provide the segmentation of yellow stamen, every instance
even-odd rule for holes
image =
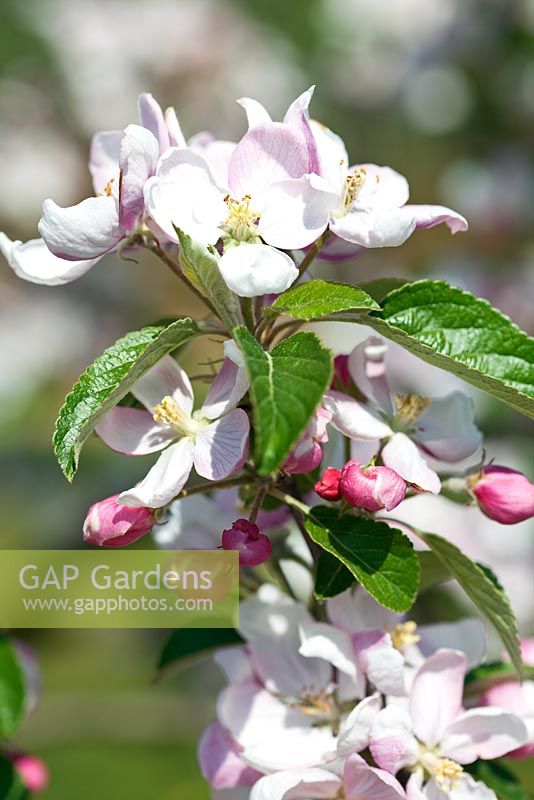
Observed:
[[[153,415],[155,422],[162,424],[166,424],[175,428],[178,433],[182,435],[189,435],[195,432],[200,427],[198,422],[185,413],[171,396],[165,396],[159,404],[154,408]]]
[[[396,394],[395,399],[396,413],[395,415],[398,421],[406,425],[414,423],[430,405],[430,400],[415,394]]]
[[[330,717],[336,713],[334,700],[331,694],[327,691],[317,692],[304,690],[297,696],[286,697],[286,701],[289,706],[298,710],[305,715],[316,717]]]
[[[347,176],[345,179],[344,191],[342,205],[345,210],[347,210],[357,198],[361,191],[365,182],[367,174],[365,167],[363,166],[355,170],[353,174]]]
[[[417,625],[413,620],[396,625],[394,629],[390,631],[393,647],[402,652],[405,647],[419,643],[421,637],[416,633]]]
[[[463,767],[451,759],[440,757],[435,752],[427,751],[421,758],[420,763],[424,768],[432,777],[439,788],[444,792],[454,791],[458,787],[458,783],[463,775]]]
[[[227,195],[225,198],[225,202],[228,207],[229,211],[225,226],[226,231],[231,238],[237,241],[247,241],[258,236],[256,228],[260,218],[260,214],[250,208],[250,203],[251,199],[250,195],[246,195],[240,200],[236,200]]]

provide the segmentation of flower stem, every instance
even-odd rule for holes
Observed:
[[[311,265],[320,251],[333,234],[328,227],[324,232],[313,244],[304,257],[298,269],[301,277]]]
[[[247,476],[242,476],[218,481],[213,481],[188,488],[182,489],[171,502],[195,495],[205,493],[219,489],[223,490],[224,489],[250,484],[252,480]]]
[[[311,510],[311,508],[291,495],[272,487],[268,488],[268,494],[283,502],[289,506],[296,509],[306,516],[308,516]]]

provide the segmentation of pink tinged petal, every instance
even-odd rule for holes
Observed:
[[[222,648],[217,650],[213,657],[214,661],[217,665],[224,673],[229,683],[254,682],[255,678],[248,650],[246,646],[233,646]]]
[[[364,168],[366,172],[366,179],[354,205],[359,209],[377,209],[391,210],[405,205],[409,198],[409,186],[406,178],[391,168],[370,163],[367,163],[358,168]],[[349,172],[353,171],[356,167],[350,167]]]
[[[190,149],[171,148],[159,161],[157,177],[150,178],[145,184],[144,195],[146,209],[157,226],[171,241],[179,242],[174,225],[202,244],[215,244],[220,236],[219,227],[227,217],[228,209],[224,201],[224,195],[217,187],[205,159]]]
[[[357,245],[368,248],[391,247],[400,246],[408,239],[415,229],[415,224],[410,214],[406,213],[404,208],[372,208],[367,208],[350,210],[346,213],[341,214],[337,212],[331,216],[330,225],[331,231],[342,239]]]
[[[424,657],[428,657],[438,649],[442,648],[458,650],[464,653],[467,659],[467,667],[471,669],[479,665],[485,658],[487,649],[486,632],[486,627],[480,619],[472,618],[466,618],[453,623],[442,623],[419,626],[417,631],[421,638],[417,646],[418,649]]]
[[[413,722],[415,735],[426,745],[432,747],[440,742],[445,731],[452,721],[456,719],[462,707],[464,684],[467,660],[464,654],[458,651],[441,649],[428,659],[417,672],[413,682],[410,698],[410,712]]]
[[[327,226],[330,212],[336,207],[338,200],[337,196],[319,176],[312,174],[296,179],[290,179],[272,184],[261,196],[261,202],[255,204],[260,215],[259,233],[267,244],[284,249],[299,249],[311,244],[323,233]]]
[[[412,214],[416,228],[431,228],[440,224],[446,224],[449,228],[452,234],[459,232],[465,232],[468,228],[468,222],[462,215],[446,207],[435,205],[410,205],[406,205],[406,210]]]
[[[348,395],[332,390],[324,396],[323,405],[332,415],[331,424],[339,431],[350,438],[365,441],[370,441],[384,438],[390,436],[393,432],[389,426],[378,418],[357,401]]]
[[[137,125],[130,125],[125,129],[120,150],[120,161],[121,175],[120,188],[119,219],[122,230],[126,233],[132,233],[140,223],[144,213],[144,199],[143,192],[145,183],[155,172],[159,155],[158,142],[149,130]]]
[[[439,476],[429,467],[417,447],[408,436],[402,433],[396,433],[389,440],[382,451],[382,458],[386,466],[392,469],[408,483],[423,491],[439,494],[441,487]]]
[[[24,242],[10,240],[4,233],[0,233],[0,250],[17,276],[22,279],[37,284],[53,286],[69,283],[85,274],[99,259],[76,261],[59,258],[50,251],[42,239],[35,239]]]
[[[350,637],[342,631],[327,623],[315,622],[303,623],[300,627],[301,644],[298,651],[300,655],[313,658],[320,658],[328,662],[337,669],[355,680],[357,676],[357,667],[352,649]]]
[[[298,276],[298,271],[292,259],[286,254],[267,245],[242,243],[240,245],[228,248],[218,263],[219,269],[228,287],[238,295],[244,297],[254,297],[272,293],[278,294],[288,289]]]
[[[349,163],[347,151],[343,141],[340,137],[325,126],[314,120],[310,120],[310,127],[316,142],[320,165],[320,175],[324,177],[332,188],[339,194],[346,174]]]
[[[93,186],[96,194],[104,193],[109,182],[112,181],[117,184],[118,191],[119,173],[119,159],[121,143],[123,131],[104,131],[94,135],[91,142],[89,161],[89,170],[91,174],[93,182]]]
[[[492,789],[488,788],[486,784],[481,782],[477,782],[471,775],[464,774],[454,789],[444,792],[442,788],[433,780],[426,785],[424,793],[418,796],[408,794],[408,800],[436,800],[499,800]]]
[[[163,451],[157,461],[143,480],[133,488],[121,493],[118,501],[127,506],[145,506],[151,508],[158,508],[168,504],[180,491],[186,483],[192,468],[193,462],[194,444],[191,438],[184,438]]]
[[[198,474],[210,480],[219,480],[228,476],[241,467],[248,451],[248,441],[250,425],[247,414],[241,409],[236,409],[201,430],[195,437],[194,465]]]
[[[254,197],[261,197],[264,191],[275,182],[291,178],[299,178],[308,172],[308,151],[304,137],[297,131],[281,123],[264,123],[255,127],[244,136],[237,146],[230,160],[229,167],[229,185],[232,194],[236,200],[248,194]]]
[[[368,678],[378,691],[385,695],[400,696],[406,695],[406,689],[404,672],[405,668],[405,661],[403,656],[393,645],[390,635],[380,630],[357,633],[353,636],[354,649],[358,657],[358,661]]]
[[[237,102],[244,110],[246,115],[249,128],[250,129],[259,125],[272,122],[271,116],[260,102],[248,97],[244,97],[237,100]]]
[[[329,800],[337,796],[342,786],[341,780],[331,772],[318,768],[287,770],[262,777],[252,788],[250,800],[323,800]]]
[[[38,226],[39,231],[47,246],[57,257],[73,261],[97,258],[114,249],[123,237],[119,224],[116,197],[104,195],[96,197],[91,197],[74,206],[62,208],[50,199],[44,201],[42,216]]]
[[[362,588],[348,590],[327,601],[327,611],[328,617],[333,624],[351,634],[368,629],[381,630],[394,627],[402,619],[401,615],[392,612],[380,605]]]
[[[200,740],[198,751],[198,756],[202,775],[214,789],[231,789],[241,786],[251,786],[262,776],[240,759],[239,754],[240,749],[227,732],[218,722],[213,722],[204,732]]]
[[[320,174],[320,159],[316,140],[311,128],[309,113],[309,106],[316,86],[312,86],[293,101],[289,107],[284,118],[284,122],[295,127],[303,135],[307,145],[309,154],[308,171],[312,173]]]
[[[169,132],[160,105],[150,93],[142,93],[139,97],[138,102],[141,124],[145,128],[152,133],[157,141],[159,152],[162,153],[169,148],[170,144]]]
[[[340,757],[344,757],[353,753],[360,752],[369,747],[371,731],[382,705],[381,695],[377,692],[363,700],[354,708],[343,722],[341,726],[338,739],[337,752]]]
[[[371,335],[366,340],[355,347],[348,357],[348,370],[352,379],[360,391],[373,403],[390,416],[394,414],[394,409],[387,379],[385,359],[387,351],[387,346],[384,341]]]
[[[419,756],[419,745],[412,731],[412,721],[407,711],[399,705],[391,704],[379,712],[373,725],[370,738],[370,751],[379,767],[393,774],[397,773],[401,768],[414,765],[417,761]]]
[[[128,455],[143,455],[161,450],[177,437],[176,431],[169,426],[156,423],[150,413],[142,409],[116,406],[100,422],[96,428],[97,434],[107,446],[116,451]]]
[[[482,435],[475,423],[475,413],[472,399],[468,396],[461,392],[453,392],[445,397],[432,401],[416,422],[416,438],[425,451],[435,458],[441,461],[452,462],[460,461],[474,454],[482,446]]]
[[[172,107],[168,107],[164,114],[165,125],[167,129],[169,137],[169,143],[171,147],[187,148],[187,144],[174,108]]]
[[[345,763],[343,776],[344,790],[344,797],[348,800],[398,800],[406,796],[401,784],[390,774],[380,769],[373,768],[355,756],[350,756]]]
[[[323,452],[320,444],[315,441],[312,437],[307,436],[302,438],[297,444],[288,457],[282,466],[283,470],[291,474],[303,474],[312,471],[318,467],[322,460]]]
[[[230,358],[225,359],[207,395],[199,415],[211,420],[216,419],[236,407],[249,388],[249,380],[245,369],[236,365]]]
[[[410,777],[406,786],[406,792],[407,800],[427,800],[427,795],[423,792],[424,774],[422,769],[418,768]],[[441,798],[441,800],[446,800],[446,796]]]
[[[132,389],[132,393],[151,413],[165,396],[171,396],[185,414],[189,415],[193,409],[194,396],[191,384],[186,372],[181,367],[169,354],[161,359],[136,382]]]
[[[404,500],[406,492],[406,483],[394,470],[381,466],[377,467],[373,466],[362,469],[359,463],[355,461],[348,461],[343,468],[340,483],[340,490],[343,498],[353,506],[371,511],[377,511],[382,509],[391,510]]]
[[[447,727],[441,743],[441,752],[446,756],[462,764],[471,763],[480,758],[486,760],[500,757],[512,751],[525,744],[528,739],[528,731],[524,722],[518,716],[494,707],[488,707],[469,710],[458,717]]]

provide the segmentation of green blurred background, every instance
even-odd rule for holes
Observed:
[[[222,138],[237,138],[244,132],[244,115],[233,100],[242,95],[257,97],[280,119],[289,102],[312,83],[318,84],[312,114],[344,136],[354,162],[388,163],[409,177],[414,202],[447,203],[470,218],[470,233],[453,238],[443,229],[417,233],[401,250],[371,252],[336,271],[336,277],[355,280],[387,274],[440,275],[486,297],[534,333],[533,149],[534,145],[534,2],[528,0],[203,0],[0,0],[0,229],[21,240],[34,236],[42,199],[50,196],[64,206],[91,194],[86,166],[89,138],[95,130],[121,128],[136,118],[137,93],[151,90],[164,106],[174,104],[187,136],[207,128]],[[0,438],[2,547],[81,547],[81,525],[88,505],[126,487],[146,473],[146,459],[124,459],[90,441],[74,487],[63,481],[49,446],[54,417],[64,395],[86,364],[123,332],[166,315],[200,312],[197,302],[151,257],[120,263],[111,256],[75,284],[52,290],[17,281],[3,261],[0,270]],[[165,632],[50,631],[23,635],[37,648],[43,671],[43,700],[21,731],[16,744],[46,758],[53,778],[45,798],[91,800],[97,795],[122,800],[198,800],[209,796],[196,768],[195,743],[211,716],[219,677],[208,664],[150,684]],[[530,525],[504,530],[471,515],[457,535],[476,542],[511,592],[525,634],[533,631],[533,539]],[[532,424],[504,407],[476,397],[481,423],[490,436],[490,452],[533,477]],[[194,345],[183,357],[186,366],[211,353]]]

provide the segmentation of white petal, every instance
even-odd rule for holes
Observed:
[[[371,336],[355,347],[350,354],[348,360],[348,368],[350,375],[358,388],[368,399],[387,414],[393,416],[394,410],[387,378],[385,358],[387,351],[387,345],[381,338]]]
[[[462,652],[442,649],[438,651],[427,660],[418,671],[413,682],[410,698],[410,713],[413,720],[414,730],[420,741],[432,748],[439,743],[447,727],[458,715],[461,709],[467,660]]]
[[[342,631],[326,623],[315,622],[311,623],[303,623],[300,627],[301,643],[298,651],[301,656],[309,657],[322,658],[347,675],[356,680],[357,676],[357,669],[352,648],[350,637]]]
[[[383,630],[394,627],[402,617],[378,604],[367,592],[361,588],[350,589],[327,601],[327,611],[328,617],[333,624],[350,634],[365,630]]]
[[[405,207],[413,216],[416,228],[431,228],[437,225],[445,223],[453,234],[466,231],[468,228],[468,222],[462,215],[455,211],[446,207],[437,205],[410,205]]]
[[[290,257],[286,254],[267,245],[242,243],[244,244],[227,249],[218,264],[221,273],[228,287],[238,295],[244,297],[250,297],[261,296],[265,294],[278,294],[288,289],[298,276],[298,271]]]
[[[391,210],[405,205],[409,198],[409,185],[405,177],[391,168],[370,163],[360,165],[366,170],[366,179],[356,201],[355,206],[359,209],[380,209]],[[355,168],[351,166],[349,173]]]
[[[260,213],[259,232],[265,242],[273,246],[285,249],[298,249],[309,245],[323,233],[327,226],[330,211],[337,206],[338,200],[337,194],[330,189],[325,180],[312,173],[297,179],[290,179],[272,184],[261,197],[261,202],[255,205]]]
[[[402,208],[383,209],[379,208],[371,208],[367,209],[356,209],[340,215],[336,214],[331,216],[330,228],[337,236],[349,242],[368,248],[393,247],[400,246],[408,239],[415,229],[415,224],[411,215]]]
[[[290,770],[279,772],[265,776],[255,783],[251,791],[250,800],[290,800],[319,800],[323,798],[327,800],[337,796],[342,784],[341,780],[331,772],[317,768]]]
[[[249,129],[261,124],[272,122],[270,115],[261,103],[253,98],[244,97],[237,100],[237,102],[245,111],[247,118]]]
[[[190,438],[184,438],[163,451],[157,461],[143,480],[133,488],[121,493],[118,501],[126,506],[158,508],[168,504],[184,486],[192,469],[194,444]]]
[[[152,412],[165,396],[171,396],[185,414],[189,415],[192,411],[194,398],[193,390],[187,373],[180,366],[169,354],[162,358],[135,383],[132,389],[132,394]]]
[[[416,422],[416,436],[421,445],[430,455],[439,460],[449,462],[461,461],[475,453],[482,444],[482,434],[476,426],[474,406],[472,399],[462,392],[456,391],[442,398],[433,400]]]
[[[474,708],[459,716],[449,725],[441,742],[441,750],[444,755],[462,764],[469,764],[480,758],[489,760],[500,757],[516,749],[528,741],[528,731],[525,724],[521,718],[496,707]]]
[[[176,432],[169,426],[164,426],[155,422],[150,413],[142,409],[116,406],[100,421],[96,428],[97,434],[107,446],[118,452],[129,455],[143,455],[161,450],[176,438]]]
[[[357,440],[370,441],[387,437],[392,434],[392,429],[353,398],[341,392],[331,390],[324,396],[323,405],[332,415],[331,424],[344,435]]]
[[[310,126],[316,142],[319,156],[320,166],[320,174],[326,179],[329,184],[339,195],[347,170],[349,164],[347,151],[343,141],[340,137],[325,126],[314,120],[310,120]]]
[[[366,652],[366,672],[368,678],[377,690],[386,695],[397,697],[406,695],[405,674],[405,662],[403,654],[393,647],[391,640],[381,645],[368,648]]]
[[[218,649],[213,656],[213,660],[225,675],[229,683],[237,683],[254,682],[255,678],[253,671],[252,665],[247,648],[244,646],[231,646]]]
[[[195,437],[194,465],[198,474],[210,480],[219,480],[226,477],[242,466],[247,453],[250,424],[246,412],[241,409],[235,409],[224,416],[201,430]]]
[[[42,216],[38,226],[39,231],[47,246],[56,256],[70,260],[94,259],[112,250],[122,238],[118,217],[117,200],[112,196],[91,197],[74,206],[62,208],[50,199],[44,201]]]
[[[119,159],[120,149],[123,132],[116,130],[100,132],[94,135],[91,142],[89,162],[89,170],[92,177],[95,194],[103,194],[110,180],[117,184],[118,191],[119,173]]]
[[[482,782],[478,782],[470,775],[464,774],[454,789],[450,789],[446,792],[433,780],[427,784],[424,791],[423,800],[497,800],[496,794]],[[419,800],[419,797],[413,796],[408,793],[408,800]]]
[[[216,419],[236,407],[239,402],[249,388],[249,379],[245,368],[236,365],[234,361],[226,357],[222,366],[209,390],[200,412],[201,416],[211,420]]]
[[[418,647],[424,657],[428,657],[439,648],[455,649],[464,653],[467,658],[467,666],[471,669],[479,665],[485,658],[487,649],[486,634],[486,628],[480,619],[472,618],[466,618],[453,623],[440,623],[418,627],[418,633],[421,638]]]
[[[187,144],[174,108],[169,106],[165,111],[164,116],[165,123],[169,136],[170,147],[186,148]]]
[[[412,722],[409,714],[405,709],[396,704],[390,704],[378,713],[372,728],[370,738],[370,746],[371,752],[377,764],[382,768],[394,774],[403,767],[415,764],[419,756],[419,745],[412,731]]]
[[[370,736],[371,731],[378,714],[381,708],[382,702],[380,694],[377,692],[363,700],[355,707],[341,725],[338,741],[337,751],[339,756],[344,757],[356,752],[360,752],[369,746]]]
[[[137,125],[129,125],[125,130],[121,143],[120,154],[120,162],[121,172],[119,218],[122,230],[129,233],[134,231],[142,218],[144,211],[144,200],[143,191],[146,180],[155,173],[159,155],[159,147],[158,142],[152,133],[144,127]]]
[[[385,465],[398,473],[404,480],[422,490],[436,494],[440,494],[441,484],[439,477],[428,465],[417,447],[408,436],[402,433],[396,433],[389,440],[382,451],[382,458]]]
[[[0,250],[17,276],[27,281],[38,284],[53,286],[69,283],[86,273],[100,258],[78,261],[66,260],[53,255],[42,239],[35,239],[24,242],[10,240],[4,233],[0,233]]]

